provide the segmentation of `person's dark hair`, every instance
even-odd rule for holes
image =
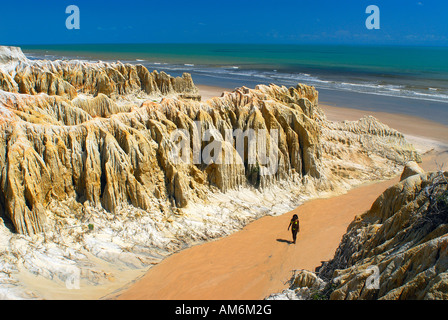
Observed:
[[[298,215],[296,214],[294,214],[292,219],[294,220],[298,219]]]

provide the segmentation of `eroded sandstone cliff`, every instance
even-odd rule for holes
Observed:
[[[99,206],[116,214],[122,204],[129,204],[145,210],[162,201],[172,208],[186,207],[189,201],[205,199],[205,194],[215,187],[222,191],[249,185],[261,187],[283,180],[290,180],[302,184],[304,179],[311,179],[316,187],[323,189],[336,188],[339,179],[370,179],[381,176],[386,169],[389,175],[398,164],[419,157],[399,133],[382,125],[372,118],[336,126],[315,115],[317,105],[305,107],[311,102],[301,97],[297,90],[289,91],[284,88],[259,86],[254,90],[242,88],[204,103],[166,98],[160,102],[145,102],[138,107],[118,106],[103,95],[83,101],[78,98],[74,101],[46,95],[2,94],[3,106],[12,114],[3,126],[1,198],[2,208],[18,232],[28,234],[44,231],[46,217],[51,214],[44,209],[53,200],[73,199],[79,203]],[[178,129],[187,130],[192,141],[198,129],[214,129],[219,135],[215,137],[235,161],[226,164],[198,163],[176,164],[169,158],[174,146],[170,133]],[[260,170],[263,166],[258,159],[253,163],[239,157],[234,144],[224,141],[225,129],[278,131],[278,151],[277,170],[271,175],[261,175]],[[284,99],[297,99],[287,103],[276,99],[271,94],[282,95]],[[201,155],[208,144],[202,142],[200,148]]]
[[[30,60],[21,52],[20,48],[0,46],[0,89],[5,91],[33,95],[43,93],[53,96],[59,96],[71,100],[79,94],[87,94],[96,96],[102,94],[115,99],[128,95],[136,96],[145,94],[154,96],[169,95],[188,97],[195,99],[199,99],[198,91],[193,82],[190,75],[185,73],[181,78],[174,78],[163,72],[149,72],[143,65],[124,64],[120,62],[109,63],[105,62],[92,62],[77,60],[59,60],[55,61],[39,60]]]
[[[1,47],[0,53],[0,125],[2,129],[0,137],[0,217],[12,233],[2,226],[0,234],[4,243],[3,265],[16,272],[18,263],[32,273],[63,281],[67,278],[67,265],[77,265],[85,282],[97,284],[107,278],[92,261],[91,255],[117,266],[142,267],[159,261],[161,257],[190,243],[226,235],[261,215],[285,212],[305,198],[331,192],[342,192],[359,183],[395,176],[407,161],[421,158],[400,133],[369,116],[354,122],[334,123],[327,120],[318,105],[318,92],[312,87],[300,84],[291,88],[261,85],[251,89],[243,87],[203,102],[189,74],[176,79],[162,72],[149,72],[144,66],[115,63],[72,61],[30,61],[16,48]],[[267,158],[249,147],[249,142],[244,140],[240,149],[236,137],[227,138],[227,132],[251,132],[261,137]],[[177,139],[184,136],[192,152],[183,156],[183,162],[172,158],[178,149]],[[216,148],[211,161],[205,161],[203,156],[212,144]],[[49,259],[50,251],[60,259],[55,263],[42,264],[41,259]],[[231,161],[218,162],[215,156],[218,149],[222,157]]]

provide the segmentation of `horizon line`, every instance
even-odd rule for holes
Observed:
[[[31,44],[22,43],[10,44],[0,44],[0,46],[14,46],[16,47],[37,46],[41,47],[46,46],[73,46],[115,45],[246,45],[250,46],[263,45],[295,46],[299,46],[303,45],[310,46],[348,46],[371,47],[425,47],[444,48],[448,47],[448,44],[410,44],[388,43],[322,43],[318,42],[290,43],[271,43],[265,42],[261,43],[250,42],[252,43],[232,42],[181,42],[118,42],[96,43],[53,43]]]

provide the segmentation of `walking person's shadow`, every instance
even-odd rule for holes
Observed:
[[[291,241],[283,239],[276,239],[276,241],[286,243],[291,244],[294,242],[292,241]]]

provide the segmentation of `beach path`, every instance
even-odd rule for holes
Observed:
[[[343,195],[329,198],[308,201],[289,213],[275,217],[264,217],[250,224],[243,229],[225,238],[186,249],[167,258],[149,270],[145,276],[122,293],[117,299],[190,300],[262,299],[270,294],[287,288],[287,281],[291,276],[294,269],[314,270],[323,261],[331,259],[347,227],[355,216],[367,211],[375,199],[389,186],[397,182],[398,178],[388,181],[366,185],[354,189]],[[300,228],[296,245],[291,243],[291,232],[286,230],[293,213],[299,214]]]

